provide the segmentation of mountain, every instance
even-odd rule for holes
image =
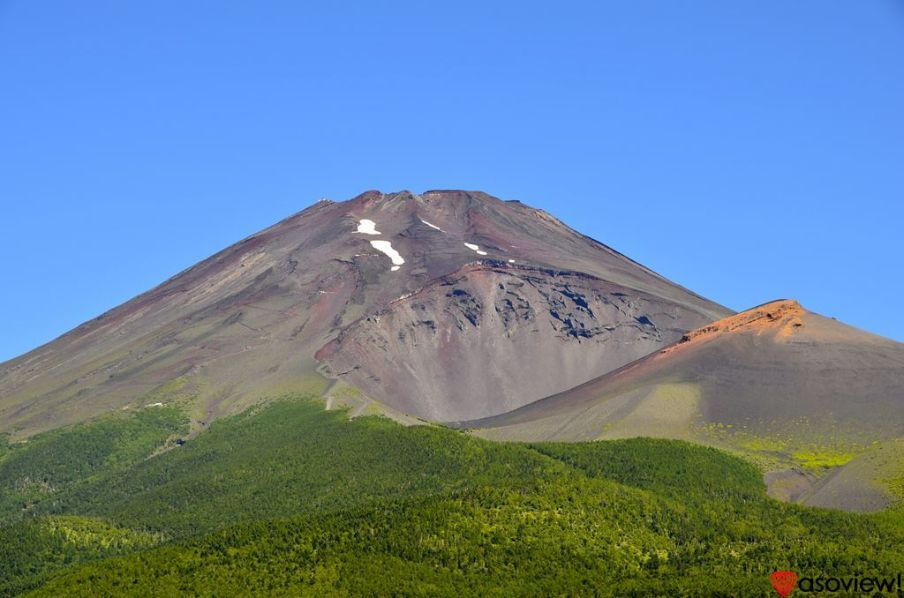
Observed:
[[[344,202],[323,201],[228,248],[145,293],[24,356],[0,365],[0,431],[14,440],[114,413],[140,412],[150,406],[174,406],[190,414],[190,439],[218,418],[291,393],[325,397],[328,408],[351,405],[352,415],[383,413],[405,423],[438,422],[464,427],[490,439],[572,441],[650,436],[691,440],[739,453],[763,466],[773,496],[810,504],[860,510],[877,510],[893,500],[885,480],[896,479],[904,450],[904,346],[809,312],[794,301],[778,301],[736,314],[673,283],[538,209],[478,192],[444,191],[385,193],[370,191]]]
[[[807,311],[795,301],[777,301],[737,314],[693,294],[536,209],[475,192],[433,191],[422,194],[369,192],[340,204],[323,201],[215,255],[158,287],[18,359],[0,365],[0,596],[169,595],[435,595],[772,596],[776,571],[798,578],[798,589],[827,580],[898,592],[904,553],[904,346]],[[774,498],[811,505],[879,513],[853,513],[785,504]]]
[[[216,418],[288,392],[360,394],[363,408],[372,400],[379,409],[436,421],[475,419],[500,414],[567,389],[629,363],[682,337],[687,331],[729,314],[728,310],[665,279],[611,249],[576,232],[548,214],[515,201],[502,201],[480,192],[444,191],[385,193],[370,191],[346,202],[323,201],[220,252],[153,289],[21,357],[0,365],[0,430],[18,438],[114,412],[173,402],[189,408],[196,433]]]
[[[728,449],[760,460],[770,472],[767,477],[774,495],[814,505],[856,510],[874,510],[886,506],[892,498],[881,482],[904,472],[904,346],[807,311],[797,301],[780,300],[734,315],[688,333],[675,343],[618,370],[503,415],[465,424],[487,438],[532,441],[545,440],[572,441],[643,436],[684,439]],[[818,477],[813,472],[822,472],[831,467],[830,476]]]

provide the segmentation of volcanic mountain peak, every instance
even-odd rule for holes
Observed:
[[[573,386],[666,346],[689,331],[731,312],[669,281],[541,211],[475,191],[367,192],[345,202],[320,202],[224,250],[145,293],[32,352],[0,366],[0,432],[13,429],[21,436],[118,410],[156,403],[171,389],[192,406],[198,425],[290,390],[322,393],[331,383],[323,375],[346,380],[374,399],[404,412],[431,419],[454,420],[494,415]]]

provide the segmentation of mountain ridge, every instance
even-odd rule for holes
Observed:
[[[730,312],[632,261],[616,251],[577,232],[554,217],[519,202],[506,202],[480,192],[430,191],[424,193],[367,191],[345,202],[322,200],[232,245],[145,292],[24,355],[0,365],[0,430],[21,437],[119,409],[133,409],[157,400],[164,389],[189,406],[196,430],[205,427],[211,420],[287,390],[322,393],[331,385],[315,355],[347,328],[437,280],[460,273],[471,276],[468,264],[492,263],[516,284],[520,267],[545,269],[548,278],[555,272],[579,272],[623,290],[626,297],[638,294],[652,299],[667,339],[648,338],[642,348],[631,348],[627,337],[609,348],[575,343],[570,352],[585,355],[578,380],[598,374],[591,353],[605,357],[605,368],[630,361],[679,333]],[[452,396],[436,397],[437,406],[422,410],[410,395],[401,403],[419,416],[439,414],[452,419],[508,409],[516,399],[511,392],[502,405],[492,408],[492,396],[470,411],[457,412]],[[550,301],[579,315],[557,324],[586,336],[583,309],[557,287],[542,291]],[[511,364],[512,377],[533,376],[526,365]],[[545,319],[537,333],[545,344],[558,333],[545,331]],[[489,291],[483,280],[475,300],[483,306]],[[473,376],[485,371],[485,366],[475,362]],[[563,378],[552,390],[559,390],[568,382]],[[480,350],[497,351],[495,342]],[[375,224],[361,232],[365,220]],[[592,330],[599,340],[605,330]]]

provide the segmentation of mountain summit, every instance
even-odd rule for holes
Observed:
[[[688,331],[729,314],[728,310],[671,282],[604,245],[574,231],[549,214],[515,201],[503,201],[480,192],[446,191],[383,193],[371,190],[345,202],[320,201],[309,208],[226,249],[147,292],[23,356],[0,365],[0,430],[22,436],[87,419],[110,411],[142,407],[176,395],[190,404],[198,428],[216,417],[243,409],[261,399],[297,389],[323,394],[335,379],[347,381],[370,398],[399,412],[437,421],[476,419],[502,413],[600,376],[679,339]]]

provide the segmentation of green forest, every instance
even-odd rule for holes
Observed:
[[[857,515],[780,503],[767,497],[761,473],[754,465],[722,452],[677,441],[643,439],[569,444],[495,443],[442,427],[405,427],[378,415],[349,420],[343,411],[325,411],[321,403],[295,396],[214,422],[205,432],[188,438],[187,417],[176,408],[156,407],[34,437],[23,443],[0,442],[0,596],[137,595],[462,595],[775,596],[767,576],[777,569],[792,569],[802,576],[904,573],[904,509],[871,515]]]

